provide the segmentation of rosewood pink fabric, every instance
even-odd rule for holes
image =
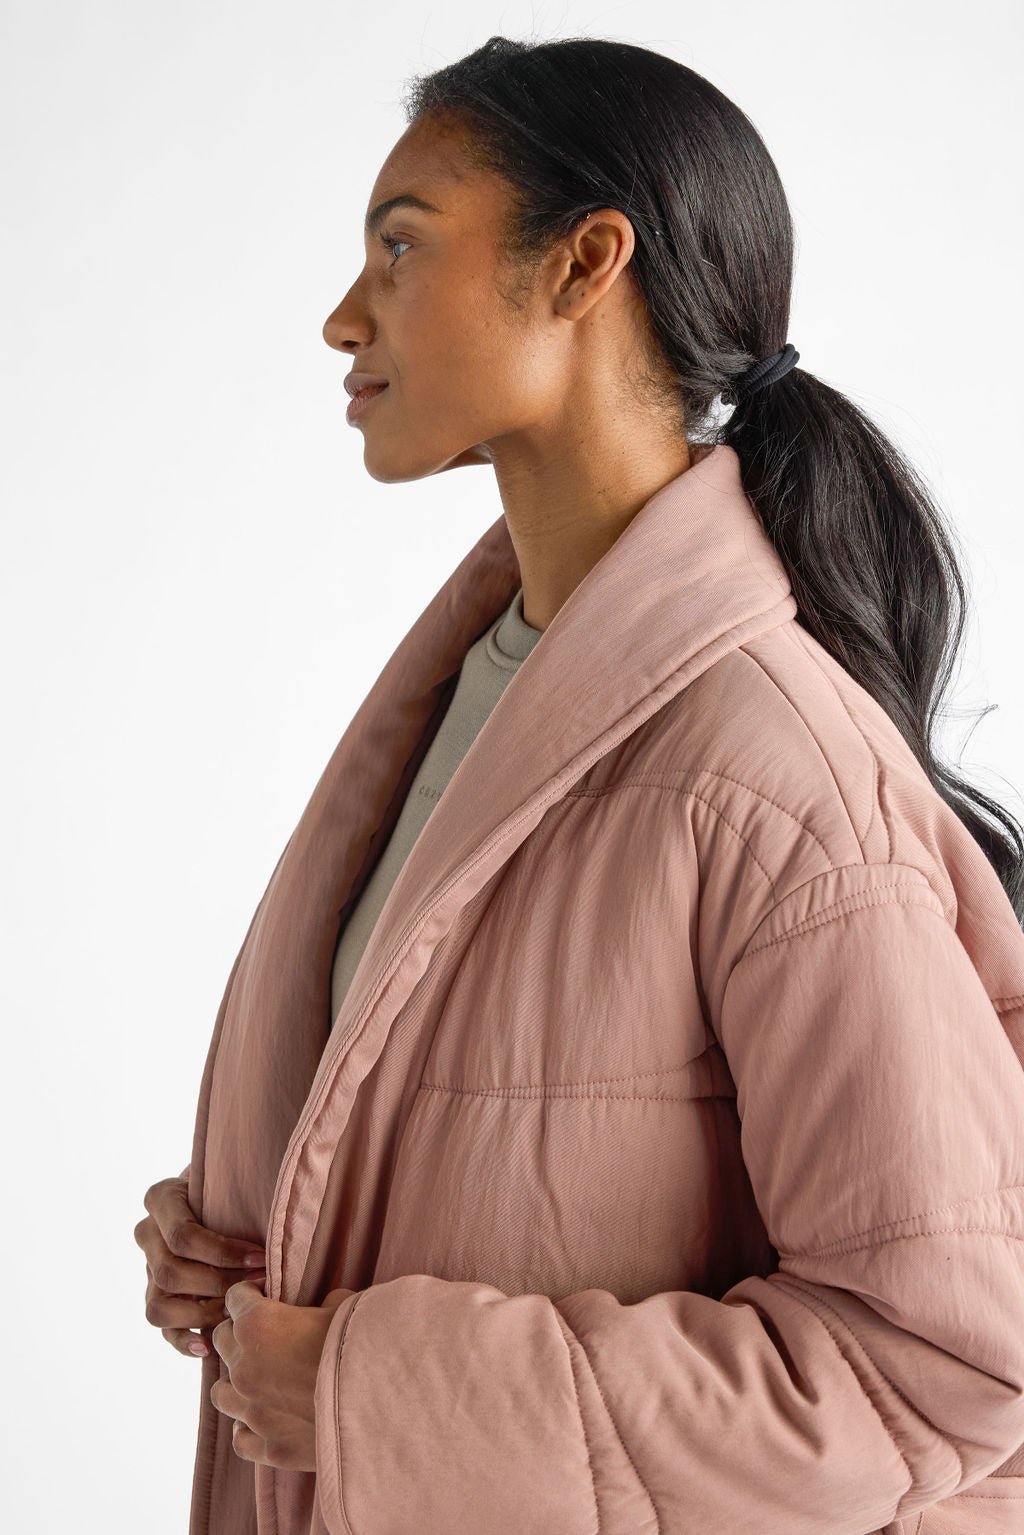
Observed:
[[[438,802],[393,885],[332,1029],[329,974],[340,929],[385,840],[448,700],[465,651],[512,598],[521,576],[503,517],[482,535],[403,638],[339,742],[277,863],[228,978],[202,1079],[188,1184],[195,1214],[217,1231],[266,1241],[270,1297],[313,1306],[339,1285],[356,1291],[334,1314],[316,1385],[317,1472],[286,1472],[240,1460],[209,1394],[222,1362],[204,1360],[190,1535],[1010,1535],[1024,1526],[1024,936],[994,870],[928,780],[889,716],[803,628],[785,572],[742,486],[735,450],[719,445],[654,494],[569,597],[508,686]]]

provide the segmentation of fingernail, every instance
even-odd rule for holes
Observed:
[[[200,1356],[205,1356],[208,1352],[208,1346],[203,1342],[197,1341],[189,1344],[189,1351],[195,1355]]]
[[[261,1251],[252,1251],[245,1255],[243,1260],[244,1266],[253,1267],[265,1267],[265,1254]]]

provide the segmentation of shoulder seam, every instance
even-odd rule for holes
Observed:
[[[592,798],[611,794],[622,788],[632,786],[647,786],[664,788],[702,799],[700,795],[676,780],[705,776],[735,785],[773,809],[800,828],[803,833],[821,849],[829,871],[835,868],[828,849],[812,828],[777,801],[743,781],[729,774],[703,766],[691,768],[676,768],[664,773],[647,772],[629,775],[607,785],[569,790],[563,798]],[[703,801],[718,814],[723,815],[708,799]]]
[[[873,868],[901,870],[914,874],[915,878],[894,880],[889,884],[852,891],[815,910],[772,938],[756,944],[752,940],[774,913],[769,912],[759,923],[736,965],[757,954],[801,936],[857,910],[890,904],[918,905],[930,911],[948,925],[942,902],[924,874],[910,866],[888,863],[884,864],[856,864],[843,867],[860,870]],[[801,889],[825,876],[818,875],[805,882]],[[905,891],[910,894],[895,894]]]
[[[760,860],[746,837],[712,801],[691,788],[679,783],[655,781],[651,782],[639,777],[623,779],[616,784],[573,790],[566,793],[562,799],[584,799],[604,797],[627,787],[652,787],[666,789],[682,796],[694,799],[706,805],[719,820],[745,847],[749,856],[764,878],[771,890],[773,900],[777,901],[777,890],[771,875]]]
[[[850,704],[841,694],[834,681],[823,668],[819,659],[801,636],[813,638],[799,623],[793,637],[803,652],[815,666],[834,694],[863,741],[873,764],[874,780],[871,813],[863,835],[866,840],[874,823],[876,812],[880,815],[887,840],[887,861],[891,861],[893,852],[891,830],[885,817],[882,801],[882,787],[883,765],[867,736],[861,720]]]
[[[856,826],[846,798],[817,736],[808,723],[804,715],[787,691],[783,688],[761,659],[744,644],[737,647],[737,653],[741,653],[755,666],[786,702],[817,749],[835,787],[837,794],[849,820],[850,826],[858,846],[864,856],[866,839],[874,822],[878,797],[878,758],[868,742],[860,725],[853,717],[845,702],[813,656],[807,656],[810,661],[824,677],[864,744],[872,766],[871,814],[863,833]],[[891,839],[886,825],[887,840],[891,857]]]

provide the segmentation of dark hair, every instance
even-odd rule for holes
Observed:
[[[584,37],[527,43],[496,36],[455,63],[412,78],[402,100],[408,123],[424,118],[462,131],[470,163],[500,175],[511,189],[503,253],[525,273],[584,217],[600,207],[615,207],[630,217],[636,238],[629,269],[646,307],[649,384],[679,411],[694,442],[729,442],[740,458],[742,482],[787,570],[801,623],[893,718],[935,788],[980,844],[1024,926],[1024,835],[1013,815],[937,761],[931,736],[963,637],[966,593],[951,535],[923,481],[901,452],[851,400],[801,367],[739,401],[723,425],[718,406],[745,370],[787,343],[794,249],[792,218],[777,168],[750,119],[708,80],[670,57],[627,43]]]

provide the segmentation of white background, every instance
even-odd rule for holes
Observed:
[[[132,1236],[146,1187],[188,1162],[199,1079],[225,978],[268,877],[338,738],[402,634],[501,507],[488,467],[387,487],[362,467],[363,432],[344,423],[346,358],[326,348],[320,327],[362,266],[361,220],[380,164],[406,126],[398,103],[405,78],[461,56],[494,33],[543,39],[586,33],[650,46],[704,73],[751,116],[777,160],[798,229],[798,266],[790,334],[805,367],[852,396],[910,454],[944,507],[965,549],[973,612],[946,741],[976,784],[1024,815],[1024,702],[1018,682],[1024,566],[1018,469],[1022,383],[1021,7],[1014,3],[757,4],[441,5],[47,3],[7,0],[0,17],[0,118],[2,122],[3,710],[4,1345],[5,1488],[10,1528],[169,1534],[186,1530],[201,1364],[175,1352],[144,1319],[145,1265]]]

